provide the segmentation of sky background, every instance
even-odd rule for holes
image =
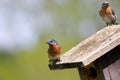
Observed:
[[[60,44],[62,47],[62,53],[63,53],[70,49],[77,44],[97,31],[105,27],[106,25],[99,15],[99,11],[101,7],[102,2],[106,1],[104,0],[0,0],[0,71],[1,69],[0,76],[0,80],[53,80],[69,80],[79,80],[79,77],[77,73],[77,69],[64,70],[58,71],[50,71],[48,67],[48,63],[47,50],[48,46],[44,43],[48,40],[51,39],[56,39]],[[120,1],[118,0],[107,0],[109,1],[111,6],[114,10],[117,16],[117,21],[119,24],[120,20],[120,15],[119,17],[120,9]]]

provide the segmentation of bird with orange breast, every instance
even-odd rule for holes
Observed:
[[[61,47],[57,42],[56,40],[49,40],[46,42],[49,46],[48,51],[48,55],[50,64],[54,64],[59,61],[60,61]]]
[[[119,23],[116,23],[116,16],[114,11],[112,10],[114,9],[111,9],[109,2],[105,1],[107,2],[102,3],[102,6],[99,12],[99,14],[106,23],[108,27],[108,25],[117,25]]]

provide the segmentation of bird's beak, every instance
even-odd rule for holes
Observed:
[[[49,42],[46,42],[46,44],[49,44]]]

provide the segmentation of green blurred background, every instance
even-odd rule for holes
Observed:
[[[49,70],[48,63],[47,51],[48,45],[45,44],[46,41],[50,39],[55,39],[61,44],[62,48],[62,53],[63,53],[67,51],[77,44],[97,31],[101,29],[106,25],[102,20],[100,17],[98,12],[101,6],[102,2],[104,2],[104,0],[0,0],[0,80],[79,80],[79,76],[77,70],[77,69],[55,70],[56,71]],[[120,9],[120,0],[108,0],[116,13],[118,17],[117,21],[120,22],[120,15],[119,17]]]

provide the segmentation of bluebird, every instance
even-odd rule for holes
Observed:
[[[49,46],[48,51],[49,62],[54,64],[55,63],[58,61],[60,61],[61,47],[57,42],[56,40],[49,40],[46,42]]]
[[[107,2],[102,3],[102,6],[99,12],[99,14],[105,22],[107,25],[107,26],[110,25],[117,25],[119,23],[116,23],[116,16],[114,11],[112,10],[114,9],[111,9],[109,2],[105,1]]]

